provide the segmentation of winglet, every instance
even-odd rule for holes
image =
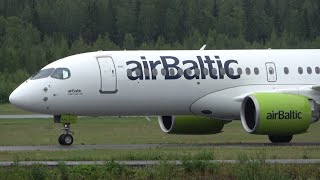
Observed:
[[[205,50],[206,46],[206,44],[205,44],[199,49],[201,50]]]

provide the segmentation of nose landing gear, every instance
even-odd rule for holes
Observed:
[[[54,116],[54,122],[57,123],[61,123],[63,124],[63,128],[61,129],[65,132],[63,134],[59,136],[58,141],[60,145],[63,145],[68,146],[72,145],[74,140],[72,134],[71,127],[71,123],[76,123],[77,120],[77,116],[73,115],[56,115],[58,116]]]
[[[73,141],[73,136],[71,135],[72,131],[71,133],[70,128],[71,123],[64,123],[64,127],[62,129],[64,132],[64,134],[60,135],[58,139],[59,144],[62,145],[72,145]]]

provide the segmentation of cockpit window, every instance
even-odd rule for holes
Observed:
[[[71,75],[70,70],[66,68],[58,68],[52,73],[51,77],[57,79],[63,79],[61,80],[65,79],[68,79]]]
[[[50,75],[54,70],[54,68],[50,68],[48,69],[44,69],[39,71],[29,79],[34,80],[35,80],[49,77]]]

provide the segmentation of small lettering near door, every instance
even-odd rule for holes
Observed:
[[[83,93],[81,89],[70,89],[72,90],[68,90],[68,95],[83,95]]]

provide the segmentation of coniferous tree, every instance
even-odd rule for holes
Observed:
[[[208,0],[96,0],[89,1],[77,0],[70,1],[65,0],[0,0],[0,102],[7,102],[9,93],[23,80],[38,70],[46,64],[66,56],[83,52],[101,50],[138,49],[199,49],[203,44],[207,44],[207,49],[283,48],[320,48],[320,1],[316,0]]]

